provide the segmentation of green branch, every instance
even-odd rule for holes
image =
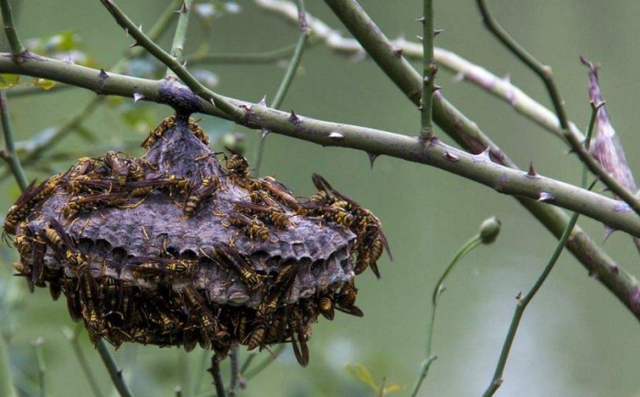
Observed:
[[[237,344],[234,344],[231,348],[229,355],[230,359],[230,384],[228,390],[228,397],[236,397],[240,379],[239,353],[239,348]]]
[[[110,0],[100,0],[101,2],[114,18],[117,23],[130,35],[136,40],[136,44],[141,46],[176,74],[191,90],[196,95],[211,103],[228,115],[235,121],[241,120],[245,115],[244,111],[220,95],[208,89],[201,83],[175,58],[165,51],[146,35],[123,13],[121,9]]]
[[[13,19],[11,5],[9,0],[0,0],[0,6],[5,32],[14,61],[21,62],[26,52],[26,51],[19,38],[17,32]]]
[[[252,379],[267,368],[269,366],[277,359],[284,350],[286,346],[285,344],[279,344],[273,351],[270,355],[266,357],[263,361],[250,370],[246,371],[245,379],[247,382]]]
[[[284,77],[270,106],[272,108],[279,109],[289,89],[298,70],[309,35],[309,31],[306,19],[306,13],[303,0],[297,0],[298,12],[298,17],[300,33],[294,52]],[[255,165],[255,174],[259,177],[266,141],[268,134],[268,130],[265,130],[258,144]]]
[[[549,261],[543,271],[530,290],[522,299],[519,293],[516,309],[509,328],[493,378],[482,397],[492,397],[503,383],[503,375],[507,360],[521,320],[525,310],[531,301],[547,279],[561,254],[579,217],[579,213],[575,212],[572,216],[559,241]],[[599,104],[592,104],[592,114],[586,139],[584,145],[585,149],[588,151],[598,111],[605,103]],[[587,185],[588,174],[587,167],[584,166],[581,185],[584,189]]]
[[[7,163],[21,190],[25,190],[28,185],[26,177],[19,158],[15,151],[15,147],[13,129],[10,120],[5,90],[0,90],[0,114],[5,144],[5,149],[0,154]]]
[[[555,84],[550,67],[542,64],[530,54],[514,39],[508,33],[495,19],[488,8],[485,0],[477,0],[484,23],[493,35],[498,39],[515,55],[542,79],[553,103],[565,137],[582,162],[616,195],[631,207],[640,216],[640,199],[636,198],[634,193],[622,186],[612,175],[607,172],[588,150],[585,150],[580,139],[570,132],[570,124],[566,114],[564,103]]]
[[[80,345],[79,344],[78,339],[79,333],[82,328],[82,324],[78,324],[75,332],[65,327],[62,332],[69,341],[76,357],[79,363],[83,373],[95,397],[102,397],[102,394],[99,388],[96,378]]]
[[[433,166],[491,187],[501,193],[548,203],[574,211],[578,211],[589,217],[636,236],[640,236],[640,220],[635,213],[621,210],[619,201],[552,179],[499,165],[490,158],[486,152],[476,155],[452,147],[435,138],[424,144],[414,137],[370,128],[318,120],[278,111],[274,109],[229,98],[224,99],[233,105],[251,110],[239,123],[250,128],[270,131],[326,146],[347,147],[378,155],[386,155]],[[33,75],[83,87],[93,90],[100,88],[103,95],[115,95],[131,97],[135,94],[142,94],[150,101],[168,104],[166,92],[160,93],[163,82],[112,74],[105,80],[100,71],[51,59],[41,58],[25,62],[19,66],[0,55],[0,72]],[[211,104],[200,100],[196,105],[204,113],[227,119],[231,117]],[[180,98],[184,97],[186,88],[175,87]]]
[[[378,65],[413,103],[417,104],[419,99],[413,94],[420,91],[422,83],[420,76],[402,56],[398,58],[396,46],[388,40],[371,19],[355,1],[325,0],[340,19]],[[636,278],[620,270],[617,263],[601,248],[597,246],[583,230],[576,226],[574,230],[574,237],[568,242],[567,246],[584,267],[616,296],[634,313],[640,305],[640,299],[634,298],[637,284]],[[477,153],[489,149],[492,160],[517,170],[517,165],[472,122],[440,95],[436,95],[434,105],[434,121],[459,144],[470,152]],[[530,200],[516,197],[518,201],[556,237],[560,238],[570,219],[565,212],[554,207]],[[256,1],[274,3],[274,0],[254,0]]]
[[[217,397],[226,397],[226,393],[222,378],[219,358],[217,354],[214,354],[211,359],[211,366],[208,371],[211,373],[213,379],[213,383],[217,393]]]
[[[493,217],[484,221],[481,226],[480,232],[464,244],[458,251],[437,282],[432,294],[431,305],[431,314],[427,328],[427,343],[425,359],[422,365],[419,376],[411,394],[412,397],[416,397],[421,387],[427,376],[430,365],[438,358],[432,352],[432,346],[437,306],[440,298],[445,289],[444,282],[453,269],[460,260],[475,248],[481,244],[490,244],[494,242],[500,230],[500,223],[497,218]]]
[[[11,365],[9,356],[8,347],[4,338],[0,336],[0,395],[10,397],[18,397],[18,395],[14,385],[11,368]]]
[[[434,133],[433,126],[433,95],[435,91],[435,79],[438,68],[434,61],[434,40],[435,36],[434,19],[434,11],[433,0],[424,0],[423,7],[423,17],[420,19],[423,24],[423,77],[423,85],[421,105],[421,130],[420,134],[423,139],[426,139]]]
[[[122,372],[118,367],[105,342],[101,338],[97,343],[97,348],[101,358],[103,361],[109,373],[111,379],[113,383],[121,397],[131,397],[133,396],[129,388],[125,382],[123,377]]]
[[[244,53],[212,54],[194,54],[187,57],[187,61],[189,65],[210,64],[255,64],[257,65],[278,62],[292,56],[298,46],[296,43],[276,50],[257,53]]]
[[[249,116],[242,120],[243,125],[259,129],[265,128],[273,132],[327,146],[349,147],[380,155],[386,155],[435,166],[480,182],[495,186],[501,192],[517,195],[521,202],[556,235],[560,235],[568,220],[563,212],[545,204],[524,198],[540,199],[540,192],[549,192],[556,198],[552,203],[572,210],[576,210],[607,224],[635,235],[640,231],[640,222],[635,214],[619,210],[619,202],[591,192],[582,191],[576,187],[538,176],[528,176],[525,172],[504,167],[488,160],[486,154],[475,156],[445,145],[439,141],[426,147],[415,138],[367,128],[327,122],[292,115],[272,109],[245,102],[228,99],[251,110]],[[592,242],[586,233],[576,228],[575,237],[569,243],[569,247],[591,273],[617,297],[633,313],[640,318],[640,307],[633,292],[638,288],[635,278],[619,268],[617,264]],[[100,71],[45,58],[40,58],[17,65],[8,58],[0,53],[0,72],[28,75],[50,79],[94,90],[100,85]],[[102,85],[103,94],[130,97],[135,93],[141,93],[151,101],[160,101],[157,95],[161,82],[111,74]],[[211,104],[202,102],[201,112],[226,119],[230,117]],[[454,118],[444,125],[447,131],[451,125],[458,129],[466,119],[459,122]]]
[[[194,0],[184,0],[178,12],[180,14],[174,37],[170,54],[180,63],[184,63],[183,55],[184,47],[188,30],[189,21],[191,13],[191,10]],[[167,69],[166,77],[178,77],[171,69]]]
[[[38,338],[31,342],[33,348],[36,356],[36,360],[38,368],[39,388],[40,391],[39,396],[42,397],[46,397],[47,393],[46,392],[46,365],[42,346],[44,342],[43,336],[38,337]]]
[[[550,96],[562,129],[567,130],[570,128],[568,119],[563,101],[553,79],[552,71],[550,67],[541,63],[533,56],[529,53],[514,39],[509,34],[497,21],[490,12],[485,0],[477,0],[478,5],[485,25],[495,37],[499,39],[505,46],[510,51],[540,77],[544,83]]]

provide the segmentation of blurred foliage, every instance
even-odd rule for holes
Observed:
[[[273,134],[268,137],[263,173],[276,176],[301,195],[312,192],[311,172],[319,172],[381,217],[396,258],[395,264],[381,263],[383,279],[365,278],[359,286],[365,317],[360,320],[337,315],[335,322],[319,321],[310,344],[312,356],[309,368],[299,368],[290,349],[239,393],[243,396],[368,396],[397,391],[398,385],[384,386],[383,376],[403,385],[412,385],[422,362],[430,292],[461,236],[471,235],[488,213],[497,213],[504,222],[502,241],[475,255],[468,271],[453,275],[439,315],[438,360],[421,395],[478,395],[490,379],[515,303],[513,296],[531,285],[557,242],[511,199],[444,173],[382,156],[371,171],[366,155],[349,150],[324,148]],[[638,323],[567,254],[524,319],[500,393],[505,396],[568,396],[636,395],[640,390],[637,368],[640,346]],[[589,120],[590,112],[586,90],[586,72],[577,60],[581,53],[603,64],[601,78],[611,115],[627,148],[640,146],[640,136],[635,131],[638,32],[635,26],[640,3],[503,1],[496,15],[531,51],[553,67],[573,121]],[[371,61],[357,63],[317,46],[302,59],[306,73],[298,75],[282,107],[304,115],[414,135],[418,132],[417,112]],[[11,276],[16,252],[5,245],[0,251],[0,328],[9,339],[16,383],[25,396],[38,395],[36,356],[28,343],[43,334],[43,353],[47,363],[49,396],[90,395],[90,390],[61,328],[72,327],[64,302],[52,302],[47,291],[40,289],[30,295],[23,280]],[[59,2],[22,2],[18,22],[24,34],[43,37],[26,42],[35,52],[107,69],[123,56],[131,43],[95,1],[66,0],[63,13]],[[540,172],[570,182],[578,182],[580,167],[570,156],[562,156],[564,145],[513,113],[512,109],[442,72],[438,79],[445,95],[479,125],[523,167],[533,160]],[[43,153],[27,171],[30,180],[67,169],[78,157],[100,155],[110,149],[135,154],[148,131],[170,114],[169,108],[109,96],[101,107],[52,150]],[[254,53],[290,45],[298,34],[296,27],[245,2],[201,1],[194,8],[196,13],[185,53]],[[437,28],[445,28],[437,42],[500,75],[510,74],[513,81],[546,105],[547,98],[537,79],[531,75],[486,33],[471,2],[461,1],[437,2]],[[178,350],[126,345],[115,354],[137,396],[168,395],[185,377],[198,387],[181,389],[212,393],[211,378],[203,370],[200,358],[209,354],[198,349],[186,356]],[[41,95],[11,100],[11,111],[22,153],[51,140],[56,128],[96,97],[94,93],[74,89],[58,93],[54,89]],[[279,65],[222,65],[214,67],[199,65],[201,79],[215,84],[220,93],[255,102],[265,94],[272,98],[284,72]],[[420,25],[413,22],[420,13],[421,1],[405,2],[401,7],[384,0],[360,2],[390,37],[422,35]],[[204,116],[200,123],[218,152],[223,150],[227,137],[245,133],[246,156],[251,158],[261,131],[250,131],[224,120]],[[143,26],[151,26],[168,1],[141,0],[121,5]],[[625,236],[613,235],[605,247],[621,264],[637,272],[638,256]],[[112,384],[85,334],[81,334],[80,344],[105,396],[112,394]],[[166,68],[147,56],[127,62],[124,73],[147,78],[163,77]],[[307,10],[342,32],[346,32],[321,2],[306,1]],[[0,205],[6,210],[20,194],[14,182],[5,180]],[[0,88],[33,85],[32,79],[1,75]],[[583,226],[598,240],[603,227],[585,219]],[[639,169],[640,161],[630,155],[630,167]],[[171,30],[160,43],[169,49]],[[226,379],[229,369],[226,361],[222,370]]]

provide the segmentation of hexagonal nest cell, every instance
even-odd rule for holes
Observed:
[[[53,299],[65,294],[70,315],[76,321],[82,320],[94,343],[102,337],[117,347],[125,341],[193,349],[197,343],[224,357],[232,344],[248,345],[249,350],[291,341],[300,364],[307,365],[309,357],[307,343],[319,315],[333,320],[335,309],[360,317],[363,313],[355,304],[357,292],[354,277],[370,266],[379,278],[376,262],[387,245],[377,217],[335,189],[321,175],[312,175],[318,193],[304,200],[297,199],[288,188],[271,177],[251,178],[246,158],[232,150],[225,156],[225,168],[219,164],[216,153],[209,149],[205,133],[187,116],[175,115],[164,120],[141,145],[148,151],[141,159],[110,151],[100,158],[82,158],[65,173],[51,177],[38,185],[32,184],[10,209],[3,227],[19,251],[21,261],[13,266],[32,288],[49,286]]]

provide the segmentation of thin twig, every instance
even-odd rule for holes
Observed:
[[[416,397],[426,377],[431,364],[436,360],[437,356],[432,354],[432,345],[436,314],[437,307],[440,297],[444,291],[444,282],[457,263],[469,252],[482,243],[482,239],[479,233],[463,245],[458,251],[437,282],[432,294],[431,305],[431,314],[427,328],[427,344],[425,358],[421,368],[419,376],[411,394],[412,397]]]
[[[79,333],[83,328],[83,324],[78,324],[75,331],[65,327],[62,331],[64,335],[69,341],[86,379],[95,397],[101,397],[103,396],[98,385],[95,374],[94,374],[82,349],[78,342]]]
[[[245,116],[245,112],[237,106],[229,101],[224,97],[208,89],[193,76],[184,66],[168,53],[159,46],[145,34],[123,12],[116,4],[109,0],[100,0],[103,5],[111,14],[119,25],[130,35],[136,40],[136,44],[142,46],[152,55],[175,73],[192,91],[196,95],[211,103],[228,115],[235,121],[241,121]]]
[[[201,386],[203,377],[205,372],[209,354],[208,350],[201,350],[199,359],[195,374],[192,378],[189,390],[189,396],[196,396],[200,391]]]
[[[434,61],[434,40],[435,36],[434,21],[434,11],[433,0],[424,0],[423,7],[423,16],[421,20],[423,24],[423,89],[421,105],[421,129],[420,134],[423,139],[426,139],[433,134],[433,97],[435,86],[435,79],[438,68]]]
[[[245,360],[240,370],[240,374],[242,378],[250,366],[253,361],[258,355],[259,354],[255,352],[251,352]]]
[[[485,0],[477,0],[478,5],[485,25],[493,35],[505,45],[505,47],[524,63],[542,79],[550,96],[561,126],[565,130],[569,129],[569,121],[566,112],[565,106],[553,78],[552,72],[550,67],[541,63],[533,56],[529,53],[513,38],[509,34],[497,21],[493,16],[489,10]]]
[[[275,348],[271,354],[260,363],[256,365],[256,366],[246,373],[244,377],[245,381],[249,381],[260,373],[275,361],[278,357],[284,350],[286,346],[285,344],[280,344]]]
[[[10,1],[8,0],[0,0],[0,6],[3,20],[4,28],[14,61],[20,62],[25,52],[26,51],[19,38],[17,32],[13,19]]]
[[[306,12],[304,6],[304,0],[297,0],[299,26],[300,34],[295,50],[283,79],[272,102],[271,101],[270,108],[279,109],[297,72],[309,35],[309,29],[306,20]],[[266,139],[268,135],[268,130],[264,130],[258,145],[255,164],[255,175],[259,176],[261,167]]]
[[[580,159],[589,169],[596,176],[616,195],[633,209],[640,216],[640,199],[636,198],[634,194],[623,186],[610,174],[600,164],[589,151],[585,150],[580,139],[570,132],[570,125],[564,104],[554,80],[550,67],[543,64],[530,54],[514,39],[508,33],[497,21],[490,12],[485,0],[477,0],[478,5],[485,24],[491,33],[500,41],[519,59],[541,78],[551,98],[563,131],[564,136]]]
[[[217,54],[194,54],[187,57],[187,61],[189,65],[210,64],[254,64],[258,65],[278,62],[292,56],[298,46],[296,43],[276,50],[257,53],[239,53]]]
[[[16,180],[21,190],[23,190],[27,187],[28,183],[23,169],[20,160],[15,151],[14,137],[12,125],[11,124],[5,90],[0,90],[0,114],[5,144],[4,154],[3,156],[9,165],[10,169]]]
[[[230,361],[230,383],[228,389],[228,397],[236,397],[236,394],[239,383],[240,378],[239,363],[239,348],[237,344],[234,344],[231,348],[229,355]]]
[[[184,0],[178,12],[180,14],[173,41],[170,54],[175,58],[177,62],[182,63],[184,62],[183,55],[184,47],[188,30],[189,21],[191,13],[191,10],[194,0]],[[166,74],[166,77],[178,77],[169,67]]]
[[[46,139],[35,139],[35,145],[30,141],[16,143],[22,147],[27,151],[27,156],[24,161],[24,165],[28,166],[57,144],[66,136],[77,128],[95,111],[102,100],[102,96],[94,96],[86,105],[70,118],[52,131],[48,129],[37,135],[38,138],[42,135],[46,134]],[[163,11],[149,31],[149,37],[153,40],[159,39],[167,30],[173,19],[175,9],[183,0],[173,0],[173,2]],[[115,73],[122,72],[128,61],[136,58],[144,54],[144,49],[140,47],[136,47],[129,50],[110,70]],[[4,180],[9,174],[6,172],[0,175],[0,181]],[[74,87],[74,85],[65,85],[59,84],[54,87]],[[19,88],[9,90],[7,95],[11,97],[11,92],[19,90]]]
[[[108,371],[113,384],[116,388],[121,397],[132,397],[132,394],[122,375],[122,371],[118,367],[114,358],[108,348],[105,342],[102,339],[97,342],[97,348],[100,355]]]
[[[522,317],[528,305],[546,280],[553,268],[564,248],[571,234],[580,214],[576,211],[572,216],[554,252],[545,268],[529,292],[522,298],[520,293],[517,298],[518,302],[496,367],[492,381],[483,395],[483,397],[492,397],[500,387],[504,381],[503,376],[505,366]],[[604,104],[592,104],[592,115],[584,144],[584,146],[588,151],[598,111]],[[588,176],[587,167],[584,166],[582,176],[582,188],[586,187]]]
[[[216,389],[217,397],[226,397],[226,392],[225,390],[220,367],[220,361],[218,355],[214,354],[211,359],[211,366],[208,371],[211,373],[213,379],[213,383]]]
[[[44,358],[44,354],[42,348],[44,341],[43,337],[41,336],[30,343],[34,349],[35,354],[38,368],[39,390],[40,391],[39,396],[42,397],[46,397],[46,366]]]
[[[14,384],[9,356],[8,348],[4,338],[0,336],[0,395],[4,396],[13,397],[18,397]]]
[[[419,102],[415,93],[420,91],[422,83],[420,76],[402,56],[398,57],[396,43],[391,43],[356,1],[324,0],[378,65],[396,85],[415,105]],[[513,169],[518,169],[517,165],[494,143],[469,119],[440,95],[436,93],[434,104],[434,120],[438,126],[467,151],[477,153],[488,149],[492,160]],[[585,268],[623,302],[629,300],[617,292],[620,275],[625,280],[622,284],[637,284],[634,277],[621,270],[617,263],[600,247],[594,243],[590,236],[577,225],[573,237],[566,245]],[[516,199],[556,237],[560,238],[569,220],[565,212],[554,207],[520,197]],[[255,0],[255,2],[284,4],[288,2],[270,0]],[[630,302],[626,306],[633,311]]]

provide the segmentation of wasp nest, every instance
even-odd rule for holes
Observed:
[[[142,143],[147,152],[143,158],[132,158],[110,151],[100,158],[83,158],[65,173],[51,177],[39,185],[30,185],[9,212],[4,227],[21,255],[15,269],[25,277],[31,288],[48,286],[54,300],[64,293],[72,319],[83,321],[93,342],[103,337],[117,347],[125,341],[164,346],[182,345],[188,352],[198,343],[204,348],[212,348],[223,357],[234,342],[252,349],[290,341],[301,365],[308,363],[307,341],[319,314],[332,320],[336,309],[359,317],[364,314],[355,304],[357,292],[353,277],[369,267],[379,276],[376,263],[386,245],[378,219],[370,212],[332,188],[324,178],[314,174],[313,181],[319,192],[305,200],[298,200],[290,190],[271,177],[251,179],[247,159],[232,151],[225,158],[227,166],[222,168],[201,129],[186,117],[174,116],[167,119]]]

